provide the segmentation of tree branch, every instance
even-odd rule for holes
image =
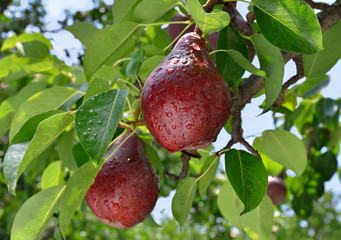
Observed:
[[[207,1],[203,6],[203,7],[206,13],[207,12],[211,12],[213,9],[213,8],[215,5],[224,4],[224,1],[222,0],[207,0]]]
[[[312,0],[305,0],[305,2],[309,4],[311,8],[313,8],[328,12],[333,10],[336,7],[331,5],[330,5],[326,3],[318,2],[316,2]]]

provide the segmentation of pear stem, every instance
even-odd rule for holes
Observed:
[[[202,36],[202,32],[196,24],[194,31],[196,33],[200,36]]]
[[[187,177],[189,169],[189,162],[191,158],[192,157],[199,158],[200,160],[201,156],[197,151],[182,151],[181,159],[182,161],[182,169],[178,177],[174,174],[170,173],[167,171],[165,172],[167,176],[173,179],[177,182],[179,182],[183,179]]]

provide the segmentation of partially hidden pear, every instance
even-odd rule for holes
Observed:
[[[170,54],[163,59],[146,80],[141,96],[141,107],[145,123],[150,132],[159,144],[171,152],[183,150],[194,150],[207,147],[216,140],[218,134],[228,119],[230,114],[231,104],[231,97],[228,85],[220,72],[216,69],[215,64],[210,58],[207,46],[206,40],[193,31],[181,37]]]
[[[112,155],[104,164],[96,177],[94,182],[86,194],[86,199],[90,208],[97,217],[104,223],[117,228],[129,228],[141,222],[148,216],[155,206],[159,192],[159,179],[146,156],[146,150],[143,142],[135,133],[126,139],[131,133],[129,129],[125,134],[119,137],[109,149],[105,157]]]

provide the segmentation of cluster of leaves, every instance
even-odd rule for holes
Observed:
[[[173,44],[162,26],[177,14],[176,6],[189,15],[204,34],[220,31],[216,56],[217,67],[223,74],[234,92],[238,91],[245,70],[264,79],[265,102],[261,107],[264,112],[273,110],[277,129],[264,131],[253,143],[253,148],[258,151],[262,160],[246,151],[226,148],[216,154],[210,148],[199,150],[201,160],[192,158],[190,162],[190,175],[178,183],[165,176],[165,171],[177,173],[181,167],[178,162],[180,153],[171,154],[159,147],[144,126],[138,126],[138,134],[146,143],[147,155],[160,178],[161,195],[167,196],[172,189],[177,189],[172,202],[172,212],[180,226],[184,226],[193,206],[203,201],[216,216],[223,216],[230,224],[225,224],[226,234],[231,224],[249,234],[251,238],[268,239],[273,225],[274,206],[266,194],[268,174],[273,176],[291,169],[298,177],[286,177],[288,196],[297,215],[308,218],[312,213],[313,201],[324,194],[323,183],[331,178],[337,169],[337,157],[341,135],[339,119],[341,106],[340,101],[321,97],[319,90],[329,82],[326,72],[337,62],[341,55],[337,42],[341,34],[341,24],[337,23],[322,34],[317,18],[310,6],[302,0],[257,0],[249,3],[258,21],[252,25],[256,33],[250,37],[244,36],[231,26],[229,14],[219,8],[207,14],[197,0],[179,1],[143,0],[137,1],[115,0],[112,10],[113,25],[105,23],[101,30],[91,23],[77,22],[67,28],[86,48],[82,67],[70,67],[51,54],[52,44],[40,33],[14,35],[4,41],[0,50],[8,55],[0,61],[1,94],[0,117],[0,133],[10,142],[3,161],[3,169],[10,193],[15,193],[28,176],[29,181],[38,181],[41,191],[26,200],[16,215],[11,230],[11,239],[28,239],[41,237],[51,218],[55,222],[59,223],[61,236],[69,236],[68,225],[76,212],[81,215],[80,207],[86,193],[104,161],[103,157],[109,145],[122,131],[122,127],[128,127],[139,119],[139,96],[144,82],[152,71],[172,48]],[[303,66],[306,79],[304,83],[285,92],[284,103],[277,109],[272,107],[282,89],[284,69],[284,62],[280,49],[303,54]],[[252,42],[260,63],[260,70],[248,61],[248,47],[245,40]],[[220,158],[224,154],[225,165],[223,181],[214,181]],[[301,139],[289,131],[294,127],[300,132]],[[225,127],[229,132],[232,126],[230,121]],[[153,225],[153,219],[148,219],[147,224]],[[193,24],[187,21],[183,24]]]

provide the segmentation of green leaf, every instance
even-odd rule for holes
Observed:
[[[126,75],[129,77],[135,78],[139,67],[141,65],[140,62],[142,58],[143,54],[143,48],[141,47],[137,49],[134,54],[131,61],[127,64],[126,71]]]
[[[320,51],[313,55],[303,55],[303,62],[304,72],[307,79],[320,77],[329,71],[336,63],[341,57],[341,47],[339,43],[341,36],[341,22],[337,22],[335,25],[328,29],[323,33],[323,43],[324,49]]]
[[[22,34],[18,36],[16,35],[14,35],[6,39],[2,45],[1,50],[2,51],[4,51],[8,49],[13,48],[17,46],[17,43],[22,43],[34,41],[38,41],[45,44],[48,48],[52,49],[52,45],[48,39],[41,33],[34,32],[31,34],[25,32],[25,33]]]
[[[21,128],[25,123],[27,121],[34,116],[52,110],[56,110],[72,97],[78,93],[82,93],[77,90],[73,88],[65,87],[55,87],[53,88],[49,88],[37,93],[31,97],[25,102],[20,106],[13,119],[11,126],[9,137],[10,141],[12,141],[13,137],[18,133]],[[53,99],[53,101],[50,100]]]
[[[337,157],[330,151],[328,151],[326,152],[315,159],[313,161],[313,166],[316,172],[319,173],[320,173],[319,179],[321,179],[323,181],[329,181],[337,170],[338,169],[337,164],[338,166]]]
[[[232,186],[237,194],[239,198],[243,203],[245,207],[244,211],[240,214],[242,214],[249,212],[257,207],[263,199],[267,189],[267,185],[268,179],[266,171],[262,162],[260,159],[249,153],[242,150],[232,149],[225,153],[225,163],[226,173],[229,180]]]
[[[11,239],[16,240],[39,239],[44,231],[51,216],[57,209],[65,188],[65,186],[56,186],[39,192],[27,200],[22,206],[19,210],[15,217],[11,231]]]
[[[160,225],[156,223],[151,214],[142,222],[148,226],[155,228],[157,228],[161,227]]]
[[[91,159],[85,150],[80,142],[76,142],[72,147],[72,154],[78,168],[82,166],[86,163],[90,161],[91,161]]]
[[[329,98],[322,98],[316,103],[315,110],[316,110],[315,113],[316,116],[322,123],[327,124],[331,123],[336,116],[337,115],[339,114],[338,104],[333,99]]]
[[[31,42],[17,43],[16,45],[19,51],[24,56],[29,57],[35,59],[41,59],[48,58],[50,55],[50,51],[48,46],[43,43],[39,41],[29,41]]]
[[[305,147],[302,141],[297,137],[293,134],[287,131],[281,130],[268,130],[263,132],[262,136],[255,139],[253,146],[258,151],[261,156],[266,156],[273,161],[278,163],[287,168],[292,170],[299,176],[302,174],[306,167],[307,159]]]
[[[18,133],[14,136],[12,141],[11,144],[13,144],[27,141],[31,140],[35,133],[39,124],[44,120],[48,118],[57,114],[62,113],[62,111],[58,110],[53,110],[34,116],[27,121],[25,123],[21,128]]]
[[[127,22],[131,21],[133,17],[133,13],[137,5],[137,4],[141,2],[141,0],[116,0],[113,5],[112,10],[114,21],[115,24],[122,22]]]
[[[240,199],[238,197],[232,186],[228,180],[226,180],[226,181],[221,187],[218,195],[217,202],[217,203],[219,210],[225,219],[240,230],[242,229],[242,225],[240,215],[244,208],[244,206]]]
[[[293,199],[292,202],[292,206],[294,210],[296,215],[303,218],[303,219],[307,219],[310,215],[311,217],[313,206],[313,200],[310,195],[306,192],[300,192],[295,194]]]
[[[331,149],[337,144],[338,144],[341,138],[341,126],[339,126],[336,130],[331,133],[331,136],[326,145],[327,148]]]
[[[269,175],[273,176],[273,177],[278,175],[283,168],[283,166],[278,163],[273,161],[267,156],[263,154],[264,155],[261,155],[264,166]]]
[[[227,26],[230,22],[230,17],[228,13],[223,11],[208,13],[205,12],[198,0],[188,0],[187,3],[189,12],[191,16],[201,31],[205,34],[211,34],[222,29]]]
[[[124,75],[120,72],[119,68],[113,68],[110,66],[102,65],[99,70],[95,72],[94,76],[93,74],[90,80],[90,84],[93,80],[100,78],[103,78],[109,82],[115,83],[114,82],[114,80],[117,78],[124,78]]]
[[[77,208],[83,200],[88,190],[92,184],[100,168],[95,168],[92,162],[89,162],[85,164],[74,173],[68,182],[66,186],[64,194],[62,199],[59,219],[60,221],[60,228],[62,233],[65,239],[65,234],[70,221],[72,218]]]
[[[99,31],[91,38],[84,56],[84,69],[87,79],[90,79],[91,77],[103,64],[110,65],[114,63],[118,60],[126,55],[128,50],[133,46],[134,42],[130,37],[138,27],[137,23],[127,22],[124,22],[116,24],[107,27]]]
[[[46,189],[62,184],[63,182],[65,171],[65,170],[62,165],[62,162],[60,161],[55,161],[48,165],[48,167],[44,170],[41,181],[41,186],[42,190]]]
[[[178,4],[178,0],[157,0],[159,1],[151,0],[144,0],[138,4],[133,14],[133,20],[134,22],[143,23],[152,23],[156,20],[158,19],[167,12],[172,9]]]
[[[312,54],[323,48],[322,45],[322,36],[320,26],[317,18],[312,8],[302,0],[283,0],[279,1],[267,0],[258,0],[254,1],[254,10],[257,22],[260,29],[265,38],[274,45],[284,50],[299,53]]]
[[[179,222],[180,226],[184,226],[183,225],[186,221],[193,203],[197,186],[197,179],[192,177],[187,177],[179,182],[176,188],[176,192],[172,200],[172,212],[175,219]]]
[[[85,95],[83,99],[83,103],[84,102],[91,97],[99,93],[106,91],[110,89],[110,85],[109,85],[108,81],[103,78],[97,78],[93,80],[92,80],[89,85]]]
[[[58,151],[59,156],[63,164],[68,168],[73,171],[76,171],[78,168],[75,159],[73,158],[72,147],[74,142],[75,136],[75,132],[76,131],[73,130],[69,131],[64,131],[62,135],[59,137],[57,141]]]
[[[202,199],[205,197],[206,193],[208,187],[212,181],[215,175],[219,165],[219,158],[218,156],[214,156],[212,155],[206,159],[204,164],[202,168],[202,175],[200,176],[199,185],[198,183],[199,194]]]
[[[241,216],[241,220],[243,227],[243,229],[251,236],[255,236],[251,239],[257,239],[261,240],[265,239],[269,239],[272,232],[272,228],[274,220],[274,208],[270,198],[266,195],[265,196],[263,200],[257,208],[250,212],[245,214],[246,215]]]
[[[154,148],[147,144],[145,144],[146,150],[146,154],[148,159],[152,166],[156,171],[158,176],[159,176],[160,180],[160,186],[163,182],[164,178],[164,168],[162,164],[161,160],[157,152]]]
[[[90,23],[86,22],[75,22],[70,26],[65,29],[70,32],[79,40],[87,47],[91,39],[99,30],[96,26]]]
[[[61,113],[46,119],[40,123],[34,136],[28,146],[29,147],[25,147],[28,142],[11,145],[11,149],[13,145],[13,151],[8,151],[5,156],[4,163],[4,173],[6,178],[9,183],[9,191],[13,193],[15,192],[16,184],[18,179],[30,162],[48,147],[64,130],[67,127],[74,121],[74,117],[68,113]],[[19,147],[20,152],[17,151]]]
[[[226,50],[233,49],[239,51],[245,58],[249,59],[249,54],[247,46],[245,41],[243,37],[230,25],[226,26],[228,27],[223,28],[220,32],[218,39],[217,48],[218,50],[222,49]],[[235,62],[227,52],[217,52],[216,57],[217,69],[222,73],[224,77],[227,81],[230,86],[234,86],[239,80],[243,75],[245,71],[240,65]]]
[[[53,60],[48,59],[46,60],[38,59],[34,59],[27,57],[21,57],[16,54],[12,54],[5,57],[0,61],[0,79],[6,77],[6,82],[10,83],[10,82],[24,77],[30,74],[35,73],[41,73],[48,72],[56,68],[55,67]]]
[[[242,67],[249,72],[255,75],[261,76],[262,77],[266,77],[266,72],[257,68],[249,62],[250,61],[239,52],[235,50],[231,49],[227,51],[229,52],[228,53],[233,60],[240,66]]]
[[[30,83],[24,87],[17,93],[15,95],[8,98],[2,101],[0,107],[0,136],[1,136],[9,130],[11,125],[12,119],[15,113],[22,103],[25,101],[34,94],[44,89],[45,89],[46,85],[45,83]]]
[[[157,55],[146,59],[143,61],[138,74],[142,81],[144,83],[153,70],[159,65],[161,61],[164,57],[165,56]]]
[[[20,143],[11,145],[8,149],[5,155],[3,163],[3,171],[8,185],[8,189],[10,193],[14,194],[16,193],[12,190],[15,188],[17,177],[17,171],[28,147],[29,146],[30,142],[23,142],[25,143]]]
[[[101,161],[115,132],[124,110],[126,98],[128,93],[126,90],[109,90],[98,94],[85,101],[76,112],[76,131],[82,145],[92,159],[97,162]]]
[[[272,105],[278,97],[282,87],[283,78],[284,74],[284,61],[281,53],[279,49],[270,44],[261,34],[255,34],[250,37],[253,43],[260,63],[261,69],[265,71],[267,77],[263,78],[266,98],[265,102],[266,102],[263,113],[267,111]]]

